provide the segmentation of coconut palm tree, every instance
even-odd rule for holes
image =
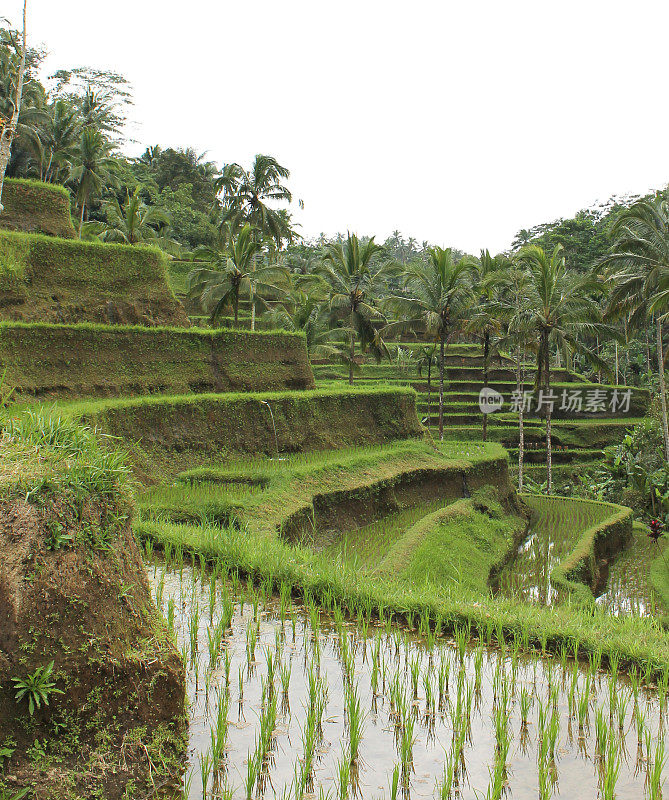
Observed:
[[[69,169],[74,158],[80,133],[80,122],[78,109],[72,102],[66,99],[58,99],[48,107],[44,120],[39,128],[39,169],[40,179],[46,182],[57,182],[59,177],[64,177]]]
[[[188,274],[188,293],[190,297],[198,298],[204,310],[209,313],[212,323],[229,307],[233,307],[234,325],[238,326],[239,303],[241,294],[250,290],[252,279],[261,291],[281,292],[281,285],[286,279],[286,272],[278,266],[267,266],[255,268],[254,258],[261,246],[261,241],[250,226],[246,224],[235,237],[230,229],[226,229],[226,236],[221,238],[218,247],[208,247],[198,248],[193,254],[193,258],[209,262],[209,267],[197,267]]]
[[[76,199],[80,209],[79,232],[79,239],[81,237],[87,206],[92,196],[101,194],[113,181],[115,162],[110,156],[111,149],[109,143],[102,133],[92,128],[87,127],[82,130],[79,146],[75,157],[77,162],[71,170],[70,176],[76,187],[75,191]]]
[[[133,245],[149,242],[162,245],[176,244],[164,234],[170,223],[170,216],[163,210],[154,206],[147,206],[140,195],[141,187],[137,186],[132,194],[128,191],[122,207],[115,197],[105,204],[108,222],[101,225],[97,223],[88,223],[99,229],[98,238],[108,242],[117,242]]]
[[[479,296],[479,302],[473,309],[465,330],[469,333],[474,333],[481,341],[483,364],[483,385],[486,389],[489,384],[489,368],[491,356],[498,354],[497,339],[503,327],[503,320],[498,311],[494,301],[496,290],[502,285],[505,272],[509,266],[509,259],[504,255],[491,256],[487,249],[481,251],[476,277],[476,284],[473,291]],[[483,441],[487,441],[487,434],[488,414],[483,414],[482,431]]]
[[[225,166],[216,183],[217,187],[222,193],[222,204],[221,227],[230,226],[233,231],[238,231],[245,223],[251,225],[259,241],[272,239],[279,248],[283,241],[291,240],[294,234],[287,217],[272,205],[292,202],[292,194],[282,182],[290,176],[289,170],[278,163],[273,156],[257,154],[249,172],[237,163]],[[251,300],[251,329],[255,327],[254,281],[252,277],[250,286]],[[255,267],[261,248],[257,248],[252,267]]]
[[[562,245],[557,245],[550,257],[539,245],[526,245],[514,257],[515,262],[527,270],[527,279],[513,324],[532,330],[535,338],[537,363],[537,381],[541,410],[546,414],[547,492],[552,492],[552,445],[551,354],[555,348],[566,354],[570,350],[578,353],[598,368],[609,371],[607,365],[584,343],[583,338],[603,334],[615,337],[619,335],[613,328],[602,323],[601,310],[593,295],[601,291],[601,284],[595,277],[577,275],[567,269]]]
[[[620,212],[614,220],[610,229],[610,235],[613,241],[612,252],[599,262],[598,269],[608,269],[607,282],[611,288],[606,316],[611,319],[623,317],[627,319],[632,327],[638,327],[649,321],[655,328],[664,448],[665,459],[669,460],[669,431],[664,363],[663,332],[663,322],[669,308],[669,203],[662,196],[641,201]]]
[[[423,369],[427,368],[427,414],[428,426],[431,416],[431,399],[432,377],[432,370],[437,362],[436,352],[437,346],[436,342],[422,347],[420,351],[419,358],[416,365],[419,377],[422,378]]]
[[[525,402],[526,358],[536,343],[536,336],[529,316],[522,313],[522,300],[526,295],[529,273],[522,265],[512,260],[499,278],[494,299],[490,303],[492,312],[503,321],[504,329],[498,343],[499,349],[504,348],[515,354],[516,392],[516,405],[518,412],[519,445],[518,450],[518,491],[522,493],[524,486],[524,459],[525,449],[524,426]],[[499,277],[495,276],[496,284]]]
[[[355,347],[357,338],[363,352],[370,350],[378,360],[388,352],[379,331],[379,326],[386,320],[374,304],[382,290],[384,277],[387,272],[389,264],[383,248],[374,242],[374,237],[362,243],[355,234],[348,233],[346,241],[327,245],[323,259],[317,271],[325,283],[329,307],[335,318],[343,317],[348,326],[349,348],[348,360],[349,368],[348,384],[352,385],[355,366]]]
[[[11,154],[12,143],[17,131],[22,106],[27,54],[26,33],[26,0],[23,2],[23,24],[21,40],[20,44],[14,40],[13,34],[5,30],[5,35],[9,37],[11,47],[1,48],[4,52],[2,59],[3,72],[9,77],[9,83],[2,107],[3,113],[0,117],[0,214],[2,210],[1,198],[5,175]]]
[[[269,326],[305,334],[307,349],[310,359],[335,359],[348,363],[347,356],[342,344],[348,332],[346,328],[329,328],[326,306],[321,298],[312,289],[308,292],[295,286],[284,303],[278,304],[268,312],[265,318]]]
[[[390,324],[389,329],[406,328],[420,330],[433,336],[439,344],[439,438],[443,441],[444,373],[445,351],[446,344],[454,334],[464,329],[473,301],[471,277],[475,267],[471,259],[464,258],[456,262],[450,248],[433,247],[427,250],[427,260],[410,263],[403,271],[404,295],[390,295],[385,303],[401,318],[399,322]]]

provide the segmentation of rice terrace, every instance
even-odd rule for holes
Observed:
[[[127,155],[131,84],[116,72],[82,68],[45,72],[46,50],[27,37],[26,3],[19,3],[16,19],[0,26],[0,800],[199,800],[418,800],[660,800],[669,796],[667,741],[669,690],[669,437],[665,370],[669,305],[669,188],[622,198],[519,232],[507,249],[467,251],[393,235],[308,235],[295,219],[304,204],[292,195],[290,170],[271,154],[218,164],[190,148],[149,146],[138,156]]]

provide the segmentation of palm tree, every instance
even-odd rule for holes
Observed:
[[[323,300],[314,292],[295,287],[291,292],[286,302],[277,305],[266,314],[268,325],[293,332],[299,332],[305,335],[308,354],[311,359],[328,359],[335,358],[348,363],[345,351],[340,345],[348,330],[344,328],[331,329],[328,325]]]
[[[529,273],[522,265],[512,261],[502,274],[496,297],[491,302],[493,313],[504,322],[505,331],[498,343],[499,347],[504,347],[515,353],[516,363],[516,392],[518,415],[519,443],[518,450],[518,492],[522,492],[524,487],[524,454],[525,446],[524,433],[526,358],[528,351],[532,349],[536,338],[528,316],[521,313],[522,299],[526,295]]]
[[[81,238],[86,209],[92,195],[102,193],[112,181],[115,168],[115,162],[110,156],[110,147],[109,143],[102,133],[92,128],[87,127],[82,130],[79,146],[76,155],[78,163],[71,169],[71,177],[76,187],[76,198],[80,209],[79,232],[79,238]]]
[[[492,257],[487,249],[481,251],[477,274],[478,282],[474,290],[479,296],[479,302],[473,310],[465,330],[476,334],[481,340],[483,363],[483,385],[486,389],[489,384],[489,364],[492,350],[494,355],[497,351],[495,338],[501,332],[503,325],[502,319],[498,313],[494,301],[495,290],[501,286],[504,274],[508,267],[508,259],[502,255]],[[482,433],[483,441],[487,441],[487,434],[488,414],[483,414]]]
[[[245,224],[253,225],[254,235],[260,239],[273,239],[279,248],[283,241],[291,239],[294,234],[286,216],[270,204],[292,201],[292,194],[282,182],[290,176],[289,170],[278,163],[273,156],[257,154],[249,172],[238,164],[230,164],[225,166],[216,183],[218,189],[223,192],[223,209],[220,227],[229,226],[236,231]],[[251,329],[255,327],[254,281],[252,277],[250,285],[251,311]],[[252,271],[256,264],[255,258],[252,264]]]
[[[170,225],[169,215],[163,210],[154,206],[149,207],[145,204],[140,195],[141,187],[137,186],[132,194],[128,191],[122,207],[115,197],[105,204],[108,222],[102,226],[99,236],[103,241],[124,243],[132,245],[148,242],[159,244],[167,244],[173,242],[165,236],[165,231]],[[99,222],[91,224],[99,227]]]
[[[419,359],[417,363],[417,369],[419,377],[422,378],[422,371],[425,366],[427,369],[427,412],[428,426],[431,415],[431,387],[432,369],[436,362],[436,343],[432,343],[431,345],[422,347],[420,352]]]
[[[439,344],[439,438],[443,441],[444,371],[445,347],[450,337],[457,331],[463,328],[473,301],[471,285],[471,276],[474,266],[470,259],[464,258],[456,262],[450,248],[433,247],[427,250],[427,261],[411,262],[404,271],[404,295],[394,295],[388,298],[387,305],[403,318],[397,323],[391,324],[390,328],[401,327],[419,329],[435,337]]]
[[[59,99],[50,105],[44,121],[39,130],[40,147],[39,152],[39,167],[40,179],[46,182],[56,182],[59,176],[68,170],[75,155],[80,132],[80,125],[78,109],[73,103],[65,99]]]
[[[628,319],[632,327],[640,327],[646,320],[654,324],[655,330],[665,459],[669,461],[669,431],[664,363],[663,332],[663,320],[669,305],[669,203],[662,196],[638,202],[618,214],[611,227],[610,234],[613,240],[612,253],[604,257],[599,263],[599,267],[608,268],[608,283],[611,289],[606,316],[613,319],[623,317]]]
[[[254,258],[261,246],[260,240],[248,223],[234,236],[230,229],[226,230],[227,236],[221,238],[218,247],[205,247],[197,249],[192,258],[209,262],[210,266],[196,268],[188,275],[188,295],[199,299],[203,309],[209,314],[213,323],[228,307],[232,306],[234,315],[234,326],[238,327],[239,300],[243,291],[250,291],[252,277],[258,288],[269,291],[280,291],[279,283],[285,278],[285,271],[275,266],[267,266],[255,269]]]
[[[385,320],[379,310],[373,306],[380,292],[384,275],[387,271],[388,265],[384,249],[374,242],[374,236],[362,244],[356,235],[349,233],[345,242],[327,244],[322,264],[318,267],[318,273],[326,283],[329,306],[335,316],[344,316],[348,324],[349,348],[349,384],[353,385],[353,374],[355,366],[355,345],[358,337],[362,352],[370,349],[378,360],[388,351],[379,333],[378,325]]]
[[[6,32],[10,37],[12,46],[17,56],[17,63],[14,63],[15,59],[8,47],[3,59],[6,73],[11,76],[9,90],[6,96],[7,100],[3,104],[6,117],[0,114],[0,214],[3,208],[1,201],[5,174],[10,159],[12,144],[18,126],[21,109],[26,68],[27,47],[26,40],[26,0],[23,2],[23,23],[21,43],[15,42],[11,33]]]
[[[618,335],[610,326],[604,326],[601,321],[601,310],[592,295],[601,290],[601,284],[591,276],[582,276],[570,273],[567,269],[562,245],[557,245],[549,257],[539,245],[526,245],[515,255],[514,260],[528,271],[527,279],[519,305],[519,311],[512,322],[517,328],[524,327],[533,331],[536,343],[537,365],[537,383],[542,410],[545,405],[547,462],[547,490],[550,495],[552,488],[552,445],[551,354],[554,347],[565,353],[569,350],[575,351],[599,368],[607,371],[607,366],[598,355],[584,344],[581,337],[605,333],[614,337]]]

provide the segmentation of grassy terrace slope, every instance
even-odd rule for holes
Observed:
[[[311,388],[314,383],[302,335],[284,333],[255,333],[226,330],[155,328],[87,324],[71,325],[0,323],[0,371],[6,370],[5,383],[14,388],[20,398],[79,398],[101,396],[122,396],[161,393],[248,391]]]
[[[67,323],[94,322],[113,324],[172,325],[188,327],[189,323],[184,311],[167,284],[166,273],[166,258],[160,250],[144,247],[96,243],[0,230],[0,319],[30,322],[34,321]]]
[[[0,228],[29,233],[38,233],[65,238],[75,238],[75,233],[70,214],[70,195],[64,187],[30,180],[14,179],[5,179],[2,194],[3,211],[0,215]]]
[[[412,389],[401,388],[360,391],[343,389],[285,392],[212,394],[114,399],[60,404],[64,412],[121,439],[130,452],[138,472],[151,481],[193,466],[221,461],[236,454],[263,454],[272,455],[387,443],[393,440],[420,437],[424,431],[417,418],[415,408],[415,394]]]
[[[511,510],[517,509],[515,495],[509,483],[506,455],[500,446],[478,444],[435,447],[423,441],[405,441],[383,446],[302,454],[282,460],[253,459],[188,470],[180,474],[177,486],[165,486],[150,490],[141,500],[140,506],[146,513],[161,519],[184,518],[184,507],[194,521],[205,515],[224,521],[232,515],[257,533],[267,535],[280,532],[284,538],[293,541],[307,541],[320,548],[347,530],[371,523],[389,513],[437,498],[444,504],[486,484],[497,485],[501,501]]]

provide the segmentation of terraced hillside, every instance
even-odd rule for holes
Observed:
[[[620,442],[628,429],[647,413],[650,401],[649,391],[637,387],[609,386],[588,382],[580,375],[562,369],[553,371],[553,391],[555,395],[552,426],[554,475],[558,481],[576,480],[602,458],[604,447]],[[445,380],[444,411],[445,439],[473,440],[482,438],[482,415],[479,405],[479,393],[484,386],[482,358],[477,345],[458,344],[449,347]],[[431,382],[428,387],[425,367],[419,377],[415,357],[400,363],[365,363],[355,381],[360,387],[383,384],[412,386],[418,393],[417,409],[422,422],[436,434],[438,422],[438,373],[432,368]],[[516,373],[510,360],[502,358],[490,367],[488,386],[502,394],[504,401],[503,409],[488,416],[488,440],[501,442],[509,451],[512,465],[518,460],[518,413],[512,409],[517,390]],[[538,396],[535,390],[533,370],[528,367],[523,389],[532,409],[524,413],[525,471],[539,482],[545,480],[545,422],[537,411]],[[335,385],[346,379],[345,370],[337,365],[316,363],[313,370],[319,386]],[[403,344],[402,349],[411,353],[411,346]]]
[[[280,657],[287,643],[287,608],[302,601],[313,630],[309,685],[320,691],[320,605],[333,611],[342,664],[352,663],[343,615],[359,620],[363,631],[380,622],[397,640],[397,654],[417,627],[431,658],[437,638],[455,637],[461,667],[472,638],[476,638],[479,689],[484,646],[502,664],[512,641],[514,671],[521,650],[535,660],[554,650],[564,666],[573,655],[576,678],[587,654],[592,676],[606,666],[631,669],[634,681],[663,687],[663,708],[669,685],[669,643],[658,606],[622,620],[594,598],[607,587],[610,561],[634,537],[630,510],[618,506],[515,494],[504,444],[513,448],[517,419],[508,409],[492,417],[484,444],[477,409],[482,363],[472,346],[455,346],[449,353],[446,442],[434,442],[435,388],[401,365],[365,365],[355,388],[344,385],[340,367],[309,363],[305,336],[276,331],[196,327],[202,313],[180,303],[185,268],[180,265],[168,276],[162,255],[156,250],[80,242],[52,235],[40,218],[32,232],[0,231],[0,369],[4,375],[0,497],[0,613],[0,717],[4,728],[21,734],[0,739],[0,793],[7,773],[16,787],[59,799],[63,784],[76,796],[117,800],[153,796],[159,786],[186,797],[206,796],[215,757],[220,780],[229,720],[233,619],[253,609],[245,635],[246,670],[237,661],[240,713],[266,618],[258,598],[280,605],[281,628],[264,647],[269,675],[261,678],[259,755],[247,755],[247,797],[254,796],[254,769],[267,769],[277,711],[277,673],[290,682]],[[614,386],[597,414],[555,419],[556,458],[578,470],[647,409],[648,395],[636,390],[629,395],[629,415],[608,411]],[[41,678],[51,704],[36,715],[14,699],[16,687]],[[190,716],[200,784],[182,793],[186,712]],[[490,370],[490,385],[506,395],[516,385],[513,371],[504,359]],[[179,585],[159,618],[136,545],[139,541],[153,572],[153,593],[161,609],[166,582]],[[348,688],[337,713],[350,729],[360,709],[349,668]],[[531,414],[527,420],[528,460],[541,457],[542,418]],[[603,391],[566,371],[556,372],[557,390]],[[540,563],[547,599],[536,596],[526,576]],[[558,559],[528,559],[545,545]],[[217,694],[216,717],[208,717],[210,688]],[[462,705],[464,671],[458,667],[457,689]],[[502,685],[491,671],[484,692]],[[561,532],[560,548],[541,534]],[[184,672],[193,703],[184,703]],[[434,675],[426,674],[425,693],[432,691]],[[207,616],[200,587],[209,588]],[[298,619],[291,609],[294,644]],[[23,208],[23,230],[32,231]],[[411,667],[417,697],[417,666]]]

